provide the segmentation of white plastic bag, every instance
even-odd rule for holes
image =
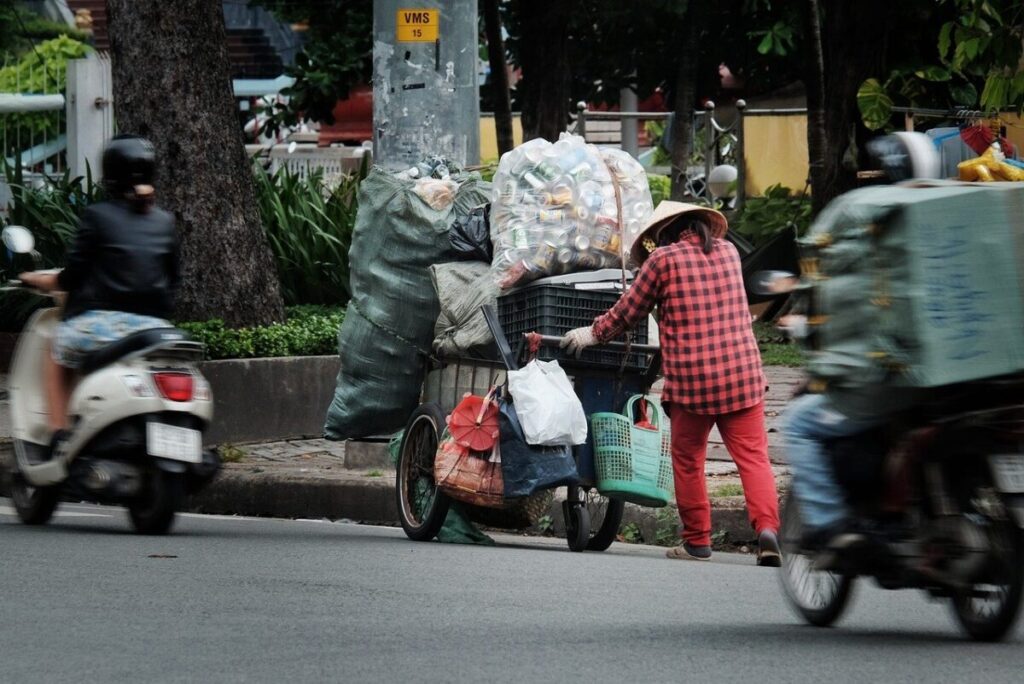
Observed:
[[[585,443],[587,438],[587,422],[582,405],[564,371],[556,361],[545,362],[534,360],[520,370],[508,372],[509,388],[524,435],[528,444],[539,446],[579,445]]]

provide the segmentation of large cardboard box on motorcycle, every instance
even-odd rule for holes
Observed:
[[[1024,371],[1024,183],[973,184],[940,181],[859,189],[837,199],[824,210],[801,243],[805,249],[804,274],[813,287],[818,338],[821,351],[812,353],[811,372],[826,380],[834,380],[845,386],[935,387]]]

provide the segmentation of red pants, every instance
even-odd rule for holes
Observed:
[[[711,511],[706,487],[705,464],[708,436],[713,426],[717,424],[725,444],[739,471],[751,525],[757,533],[766,530],[779,531],[778,501],[773,472],[768,457],[767,435],[764,423],[764,408],[763,403],[729,414],[714,416],[690,413],[677,406],[671,406],[672,450],[676,499],[683,526],[683,539],[693,546],[711,545]]]

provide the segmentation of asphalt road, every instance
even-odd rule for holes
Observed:
[[[221,682],[504,681],[923,682],[1024,682],[1024,628],[1018,628],[1009,644],[985,645],[963,642],[944,604],[932,603],[916,592],[889,593],[864,586],[839,628],[823,630],[802,625],[783,604],[774,570],[754,568],[751,556],[721,556],[706,564],[665,560],[657,548],[616,545],[606,554],[570,554],[560,541],[502,537],[503,546],[491,548],[412,543],[399,530],[334,523],[184,516],[173,537],[151,538],[130,535],[121,510],[67,505],[48,528],[29,528],[17,524],[8,501],[0,498],[0,682]]]

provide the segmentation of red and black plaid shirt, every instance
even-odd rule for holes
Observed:
[[[665,382],[662,400],[694,413],[712,415],[730,413],[754,406],[764,398],[765,380],[744,288],[739,255],[732,243],[716,238],[711,254],[703,254],[698,237],[691,232],[684,234],[678,242],[655,250],[642,267],[630,290],[604,315],[595,320],[593,331],[599,341],[609,341],[638,324],[657,305],[659,309],[659,329]]]

